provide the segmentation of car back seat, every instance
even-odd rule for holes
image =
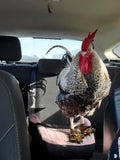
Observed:
[[[15,62],[20,60],[21,58],[21,48],[19,39],[15,37],[4,36],[0,36],[0,59],[2,63],[0,65],[0,70],[3,70],[8,72],[15,76],[16,78],[19,82],[20,87],[23,95],[24,102],[26,113],[27,115],[28,109],[28,92],[30,88],[29,89],[30,84],[36,82],[37,68],[37,64],[16,64]],[[4,63],[2,62],[5,61]]]
[[[24,101],[24,102],[26,113],[27,115],[28,109],[28,92],[30,88],[29,88],[31,83],[35,83],[36,81],[36,75],[37,65],[28,65],[24,64],[26,65],[20,64],[0,64],[0,70],[2,70],[6,71],[10,73],[14,76],[15,76],[18,81],[19,81],[19,85],[21,89]]]

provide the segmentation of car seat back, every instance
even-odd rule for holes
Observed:
[[[21,93],[17,80],[13,76],[8,73],[4,71],[0,71],[0,160],[30,160],[30,152],[28,139],[27,132],[25,113],[23,101]]]

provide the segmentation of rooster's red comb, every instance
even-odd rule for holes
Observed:
[[[82,43],[81,50],[82,52],[86,52],[87,51],[89,46],[94,38],[97,31],[97,28],[91,35],[89,31],[89,33],[88,36],[84,39]]]

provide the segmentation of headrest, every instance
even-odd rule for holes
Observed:
[[[11,61],[19,61],[21,58],[21,48],[19,39],[15,37],[5,36],[0,36],[0,60]]]
[[[42,73],[45,77],[54,76],[58,75],[64,66],[63,61],[59,59],[40,59],[38,63],[38,68],[41,75]]]

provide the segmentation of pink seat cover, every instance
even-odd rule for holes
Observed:
[[[93,132],[92,134],[85,137],[84,138],[82,143],[81,144],[73,142],[70,142],[69,139],[69,135],[70,129],[56,128],[45,127],[41,125],[38,125],[38,130],[43,140],[51,144],[59,145],[68,146],[66,145],[73,146],[81,146],[90,145],[95,143],[95,138]],[[30,120],[34,123],[40,123],[40,122],[39,118],[35,115],[32,115],[30,118]],[[90,121],[86,118],[85,119],[85,125],[87,126],[91,126],[91,125]]]

